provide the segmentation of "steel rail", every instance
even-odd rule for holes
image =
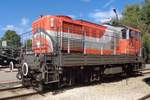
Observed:
[[[29,93],[21,94],[13,96],[4,97],[0,98],[0,100],[7,100],[10,99],[8,100],[12,99],[16,99],[25,97],[35,95],[39,93],[37,92],[32,92],[34,93]]]
[[[150,94],[148,94],[138,99],[139,100],[145,100],[150,98]]]
[[[0,89],[0,92],[12,90],[21,88],[25,88],[23,86],[20,86],[16,87],[6,88]]]
[[[6,100],[10,99],[8,100],[12,99],[16,99],[25,97],[33,95],[40,93],[36,91],[32,91],[28,93],[23,93],[23,92],[20,94],[15,94],[11,93],[13,94],[7,96],[7,93],[6,96],[2,97],[0,97],[0,100]],[[22,91],[27,88],[24,87],[22,86],[18,87],[16,87],[4,89],[2,89],[1,88],[0,93],[4,94],[3,93],[5,94],[6,91],[6,93],[10,91],[10,92],[14,91],[18,91],[16,90],[21,89]]]

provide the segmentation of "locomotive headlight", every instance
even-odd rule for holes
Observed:
[[[41,47],[40,46],[40,42],[37,42],[37,48]]]
[[[51,18],[50,21],[50,26],[53,27],[54,27],[55,23],[55,22],[54,18]]]

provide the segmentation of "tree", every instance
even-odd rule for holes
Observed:
[[[145,30],[143,31],[148,31],[146,32],[150,33],[150,0],[145,0],[145,4],[144,4],[142,9],[141,12],[141,21],[145,24],[144,28],[145,26]]]
[[[142,42],[143,40],[143,45],[145,53],[145,57],[144,57],[146,62],[148,62],[148,61],[150,58],[149,54],[150,52],[150,43],[149,45],[150,41],[150,34],[146,33],[143,35]]]
[[[32,40],[30,39],[28,39],[26,43],[27,47],[32,47]]]
[[[146,61],[150,60],[150,55],[149,57],[150,53],[150,0],[145,0],[145,2],[143,6],[142,5],[141,14],[141,24],[138,26],[140,26],[143,33],[142,37],[143,43],[144,48],[145,48],[146,55],[145,59],[146,57]]]
[[[128,5],[125,9],[123,13],[123,17],[121,21],[121,23],[122,23],[129,26],[136,28],[139,28],[140,19],[141,17],[141,10],[139,5]]]
[[[11,47],[15,48],[20,46],[21,44],[21,38],[16,32],[16,31],[11,30],[7,30],[2,38],[3,42],[5,39],[7,41],[7,45],[10,47]]]

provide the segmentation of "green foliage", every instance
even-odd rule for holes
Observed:
[[[30,39],[28,39],[26,43],[27,47],[32,47],[32,40]]]
[[[3,40],[7,41],[7,45],[10,47],[15,48],[20,46],[21,44],[21,38],[16,32],[16,31],[11,30],[7,30],[2,38],[2,41],[5,41]]]
[[[145,57],[146,63],[149,59],[150,47],[150,46],[149,42],[150,44],[150,37],[149,39],[150,35],[150,34],[146,33],[144,35],[143,33],[143,38],[142,38],[144,50],[145,52],[146,53],[144,59]]]
[[[114,19],[111,20],[111,25],[116,26],[119,24],[118,20]]]
[[[145,3],[149,3],[150,1],[150,0],[145,0]]]
[[[123,13],[123,19],[121,21],[123,24],[128,25],[132,27],[138,28],[138,26],[140,22],[141,14],[141,10],[139,5],[128,5],[125,9]]]
[[[145,25],[145,29],[146,27],[145,32],[146,30],[149,34],[150,32],[150,0],[145,0],[145,4],[144,4],[142,9],[141,12],[141,20]]]

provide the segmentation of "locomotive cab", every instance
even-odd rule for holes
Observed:
[[[127,54],[141,56],[141,36],[140,31],[136,29],[130,28],[126,27],[128,28],[125,28],[121,30],[122,38],[120,40],[120,48],[119,46],[120,50],[120,53],[123,54]]]

